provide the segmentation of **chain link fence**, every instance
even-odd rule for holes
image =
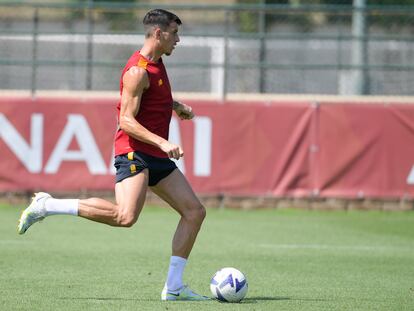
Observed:
[[[223,97],[230,93],[334,94],[414,95],[414,6],[383,6],[260,4],[216,5],[184,5],[173,4],[156,6],[175,12],[182,20],[181,41],[171,57],[164,57],[174,91],[211,93]],[[118,90],[121,70],[126,60],[134,50],[139,49],[144,39],[141,21],[146,12],[155,6],[131,2],[68,2],[55,3],[0,2],[0,89],[27,90]]]

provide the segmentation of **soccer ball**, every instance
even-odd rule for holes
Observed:
[[[223,302],[240,302],[245,296],[247,294],[248,288],[247,280],[243,273],[236,269],[231,267],[226,267],[216,272],[212,278],[210,284],[210,289],[213,297]]]

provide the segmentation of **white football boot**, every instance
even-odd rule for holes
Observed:
[[[47,199],[51,197],[48,193],[40,192],[35,194],[30,205],[23,211],[19,220],[18,227],[18,234],[24,234],[32,224],[42,220],[46,217],[46,212],[45,203]]]
[[[210,298],[205,296],[203,296],[193,292],[187,285],[184,285],[183,287],[176,292],[169,292],[167,291],[167,287],[165,285],[164,287],[161,294],[161,300],[164,301],[203,301],[210,300]]]

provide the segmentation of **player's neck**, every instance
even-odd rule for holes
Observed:
[[[146,42],[140,51],[140,54],[146,58],[147,59],[153,62],[158,62],[162,54],[156,48],[154,44],[151,44]]]

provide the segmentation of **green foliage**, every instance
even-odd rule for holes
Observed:
[[[136,24],[134,12],[131,8],[122,8],[122,5],[128,4],[132,4],[138,2],[138,0],[110,0],[112,5],[110,9],[99,9],[93,8],[92,15],[92,20],[103,20],[109,24],[109,29],[117,31],[120,30],[125,30],[127,31],[136,28]],[[82,10],[77,10],[73,11],[72,17],[76,19],[77,18],[88,18],[88,5]],[[79,0],[69,0],[70,2],[75,3],[80,3],[84,4],[93,3],[99,1]],[[116,4],[120,4],[118,8]]]
[[[352,23],[352,12],[342,12],[338,9],[337,11],[318,11],[316,8],[310,11],[302,10],[294,10],[294,8],[299,8],[305,5],[347,5],[350,9],[353,4],[353,0],[336,0],[332,1],[324,0],[265,0],[261,1],[245,0],[239,0],[239,3],[250,4],[258,4],[262,3],[284,5],[291,5],[292,10],[278,12],[274,11],[265,15],[265,22],[266,26],[279,24],[292,25],[298,28],[303,32],[310,32],[317,26],[329,23],[333,24],[342,23]],[[368,25],[380,27],[385,31],[394,31],[404,28],[408,30],[414,28],[414,19],[411,14],[404,12],[399,12],[387,11],[387,6],[403,6],[407,5],[414,6],[414,0],[367,0],[366,4],[368,9],[372,6],[383,6],[383,10],[367,10]],[[258,12],[250,11],[240,13],[238,18],[239,28],[242,32],[253,32],[258,31],[259,16]]]
[[[308,5],[312,4],[312,5],[316,4],[335,5],[353,5],[353,0],[266,0],[267,5],[268,4],[304,4]],[[414,0],[367,0],[367,5],[391,5],[395,6],[404,5],[414,5]],[[244,3],[246,1],[240,0]]]
[[[239,31],[242,32],[250,32],[248,33],[257,32],[258,30],[258,17],[257,13],[255,13],[247,11],[242,11],[238,13],[238,17]]]

